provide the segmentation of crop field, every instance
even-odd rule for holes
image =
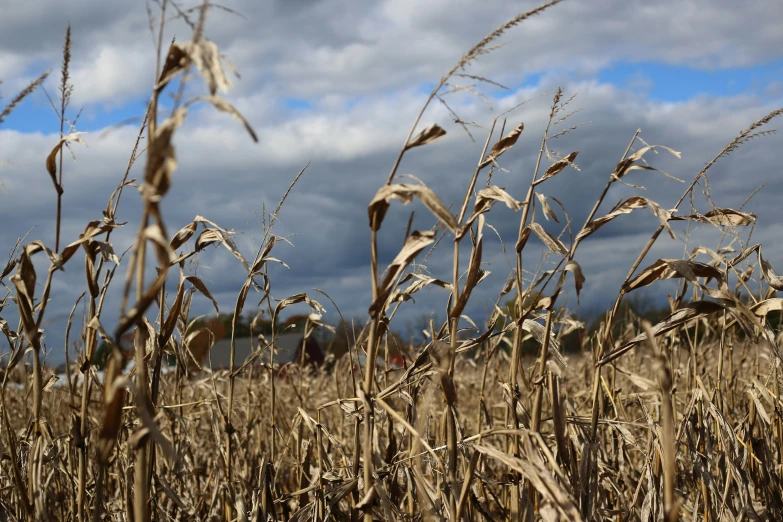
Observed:
[[[641,172],[661,177],[655,162],[662,155],[680,157],[676,143],[647,144],[639,130],[618,146],[623,156],[608,159],[605,185],[584,224],[565,219],[558,234],[550,231],[569,210],[545,195],[548,180],[577,168],[579,151],[556,152],[554,138],[573,132],[571,100],[561,89],[551,93],[545,135],[532,138],[511,110],[471,130],[484,145],[480,158],[465,158],[464,199],[446,203],[421,180],[403,174],[400,167],[407,154],[426,154],[446,132],[426,111],[466,68],[492,50],[501,36],[561,1],[554,0],[505,22],[466,52],[433,86],[392,164],[378,170],[376,195],[367,204],[367,250],[372,254],[365,322],[327,324],[322,315],[330,296],[314,290],[277,300],[268,266],[277,262],[275,219],[292,191],[301,190],[299,173],[275,209],[265,212],[262,242],[253,260],[242,256],[227,229],[210,220],[209,209],[193,208],[191,223],[164,222],[164,207],[189,204],[166,197],[172,185],[187,182],[187,170],[179,168],[173,139],[198,104],[231,115],[248,134],[247,147],[259,139],[250,122],[220,94],[230,86],[227,62],[204,28],[207,7],[177,12],[193,28],[189,40],[157,41],[158,63],[147,112],[115,192],[95,196],[110,201],[104,213],[85,224],[78,238],[61,234],[64,155],[83,135],[65,130],[41,164],[56,220],[56,244],[47,245],[31,236],[11,246],[0,276],[3,381],[0,391],[0,519],[12,521],[411,521],[783,521],[783,353],[777,328],[783,317],[783,280],[750,237],[758,217],[740,208],[695,209],[693,195],[707,190],[711,167],[748,142],[773,132],[767,124],[783,114],[782,108],[748,122],[703,168],[678,184],[666,202],[652,201],[641,190],[612,207],[605,199],[609,189]],[[607,223],[651,212],[657,219],[615,299],[592,326],[573,316],[563,304],[563,294],[579,296],[588,275],[578,263],[579,247]],[[215,301],[206,282],[186,269],[207,248],[218,248],[246,270],[225,335],[231,341],[228,367],[210,370],[209,346],[215,341],[211,325],[190,313],[193,299]],[[486,218],[501,205],[515,213],[519,234],[501,239],[513,266],[485,322],[465,316],[472,292],[487,277],[482,264],[485,236],[498,234]],[[63,268],[84,274],[83,296],[73,305],[65,337],[80,346],[77,360],[69,359],[59,380],[45,363],[43,338],[53,284]],[[281,372],[272,359],[283,316],[306,307],[301,330],[304,339],[324,332],[348,340],[343,354],[327,353],[327,364],[317,367],[293,363]],[[397,310],[430,285],[443,290],[446,320],[428,324],[422,342],[399,344]],[[378,236],[386,217],[416,200],[436,225],[426,230],[399,230],[399,253],[388,265],[379,262]],[[538,159],[525,194],[509,194],[492,176],[522,147],[535,148]],[[648,257],[657,240],[696,226],[709,227],[720,239],[715,245],[692,245],[680,260]],[[627,305],[634,295],[671,291],[666,310],[653,320]],[[65,37],[57,106],[63,117],[70,98],[71,28]],[[255,343],[251,357],[239,357],[238,318],[259,301],[262,310],[247,328]],[[451,273],[435,278],[420,269],[434,250],[454,252]],[[139,189],[140,220],[127,222],[118,211],[122,192]],[[120,317],[106,318],[103,301],[110,286],[124,292]],[[115,253],[111,236],[118,228],[132,229],[136,239],[129,251]],[[10,100],[0,116],[0,123],[47,78],[46,73]],[[533,243],[547,248],[547,265],[527,253]],[[198,97],[183,86],[200,78]],[[140,165],[143,178],[132,182],[129,172]],[[159,13],[161,36],[167,13]],[[133,347],[127,360],[123,338]]]

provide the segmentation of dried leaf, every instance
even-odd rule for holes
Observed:
[[[182,275],[182,270],[180,267],[180,278],[174,303],[172,304],[167,317],[159,334],[161,344],[163,345],[167,344],[170,337],[173,333],[176,326],[177,320],[180,314],[183,303],[185,291],[184,290],[184,279]]]
[[[46,382],[42,387],[43,391],[50,391],[58,381],[59,380],[59,376],[55,374],[51,374],[53,375],[50,375]]]
[[[199,40],[195,42],[191,41],[180,44],[175,44],[196,66],[201,74],[212,96],[216,94],[218,90],[226,92],[231,87],[231,83],[225,74],[220,59],[220,53],[216,44],[202,36]]]
[[[777,311],[783,311],[783,299],[779,298],[772,298],[760,302],[750,307],[750,309],[753,313],[759,317],[766,317],[770,312]]]
[[[783,311],[783,299],[779,298],[771,298],[759,302],[750,307],[747,311],[763,321],[769,313]],[[727,322],[724,328],[727,330],[736,324],[738,320],[734,319],[734,320]]]
[[[378,191],[368,207],[368,212],[371,229],[377,231],[380,227],[391,200],[396,199],[407,205],[416,197],[444,224],[456,235],[461,231],[456,219],[430,188],[422,184],[417,185],[405,183],[400,183],[382,186]]]
[[[108,464],[122,426],[123,407],[126,399],[126,392],[125,387],[115,385],[121,377],[123,360],[119,350],[115,348],[111,353],[106,368],[106,376],[104,384],[104,399],[103,418],[96,449],[98,460],[104,465]]]
[[[371,315],[373,315],[380,311],[386,302],[396,282],[411,261],[426,247],[434,242],[436,234],[432,231],[414,231],[407,239],[403,247],[387,269],[383,280],[379,286],[377,299],[372,304],[369,310]]]
[[[225,230],[214,223],[200,216],[196,216],[194,221],[211,225],[211,227],[203,231],[198,237],[196,241],[196,251],[200,251],[215,242],[219,242],[233,254],[242,264],[244,268],[250,272],[250,266],[238,250],[231,237],[235,233]]]
[[[761,244],[757,244],[745,250],[733,259],[728,262],[728,267],[731,268],[741,262],[754,252],[756,251],[761,267],[762,276],[769,286],[777,290],[783,290],[783,279],[778,275],[770,264],[763,257],[761,251]]]
[[[479,167],[483,168],[494,162],[499,157],[508,150],[516,143],[524,128],[524,123],[520,123],[517,127],[504,137],[494,144],[486,158],[481,162]]]
[[[576,261],[570,260],[566,265],[565,270],[573,273],[577,298],[578,299],[581,290],[586,279],[583,273],[580,265]]]
[[[568,250],[562,242],[545,231],[541,225],[537,223],[531,223],[529,227],[549,249],[556,254],[564,255],[568,254]]]
[[[423,130],[405,146],[405,150],[431,143],[446,135],[446,131],[436,124],[432,124]]]
[[[672,213],[662,208],[656,202],[640,196],[634,196],[619,204],[608,214],[602,217],[596,219],[587,224],[577,235],[577,239],[582,239],[590,235],[604,225],[619,215],[631,213],[635,209],[647,207],[655,214],[669,233],[672,238],[676,238],[668,223]]]
[[[176,259],[176,255],[170,246],[168,240],[164,237],[163,232],[159,225],[154,224],[147,227],[142,234],[142,239],[152,241],[156,248],[156,250],[161,267],[167,267],[172,264],[173,264]]]
[[[249,123],[234,106],[221,97],[215,95],[208,97],[202,97],[199,99],[209,102],[217,109],[222,112],[228,113],[243,125],[250,135],[254,142],[258,142],[258,138],[252,127]]]
[[[656,145],[654,146],[647,146],[640,149],[617,164],[615,170],[611,176],[613,179],[620,180],[631,170],[659,170],[652,167],[635,165],[635,163],[641,159],[649,151],[660,148],[668,152],[680,160],[681,156],[681,153],[665,146]]]
[[[484,272],[480,269],[483,245],[483,235],[484,215],[479,215],[475,240],[475,245],[472,250],[466,281],[464,287],[450,313],[451,318],[460,316],[466,306],[472,291],[485,276]]]
[[[574,151],[564,158],[558,161],[553,164],[547,169],[542,177],[534,182],[533,186],[537,185],[550,178],[555,176],[564,170],[568,165],[573,163],[579,152],[580,151]]]
[[[146,199],[152,202],[158,202],[168,191],[171,184],[171,176],[177,165],[174,148],[171,142],[175,131],[183,124],[187,111],[185,107],[179,107],[173,115],[162,122],[155,130],[155,135],[149,146],[147,163],[145,173],[145,182],[142,188],[142,193]]]
[[[711,297],[722,299],[731,299],[723,273],[718,268],[699,262],[675,259],[660,259],[642,271],[625,285],[624,290],[628,292],[650,285],[657,281],[680,277],[685,279]],[[719,289],[709,288],[699,282],[697,278],[714,279],[718,281]]]
[[[524,453],[524,458],[518,458],[501,451],[493,447],[480,444],[476,444],[473,449],[498,461],[521,474],[541,495],[543,499],[551,503],[552,507],[556,508],[560,515],[560,519],[579,522],[584,520],[581,515],[574,499],[558,482],[546,468],[540,456],[533,450]]]
[[[46,167],[52,179],[55,188],[59,194],[63,194],[63,189],[59,184],[57,178],[57,165],[56,158],[61,149],[66,143],[71,141],[79,143],[86,146],[86,144],[81,137],[85,132],[75,132],[64,136],[61,138],[46,158]]]
[[[752,389],[747,389],[746,392],[751,398],[756,406],[756,410],[758,414],[762,419],[768,427],[773,423],[763,404],[759,399],[758,392]]]
[[[14,285],[17,291],[17,304],[23,329],[27,338],[34,349],[40,350],[40,332],[33,317],[33,301],[32,296],[28,291],[24,276],[17,273],[11,277],[11,281]]]
[[[513,211],[517,211],[523,208],[524,204],[521,202],[516,200],[502,188],[495,186],[491,186],[480,190],[477,194],[476,199],[476,203],[474,207],[474,212],[477,212],[478,209],[489,201],[494,200],[503,202],[507,207]]]
[[[524,319],[521,324],[521,329],[530,333],[535,340],[543,346],[546,334],[546,330],[545,326],[535,321],[528,319]],[[555,335],[554,332],[550,332],[548,348],[548,353],[564,368],[568,367],[567,363],[560,352],[560,344]],[[519,320],[509,323],[505,331],[512,331],[519,327]]]
[[[503,202],[510,210],[517,211],[524,207],[523,203],[516,200],[502,188],[495,186],[491,186],[480,190],[476,195],[476,200],[472,214],[465,223],[459,237],[461,237],[465,235],[479,215],[486,212],[491,208],[495,201]]]
[[[689,220],[712,224],[718,226],[726,226],[730,227],[743,226],[747,226],[756,221],[756,216],[752,214],[742,212],[727,208],[717,209],[717,208],[703,215],[699,214],[684,216],[672,216],[669,221]]]
[[[197,290],[205,296],[210,299],[217,313],[219,314],[219,311],[217,302],[211,294],[206,286],[201,279],[195,276],[188,276],[184,278],[193,285]]]
[[[415,279],[408,287],[403,290],[396,289],[391,295],[389,299],[390,303],[401,301],[406,301],[412,299],[412,295],[432,284],[445,289],[450,292],[453,292],[453,287],[450,283],[421,274],[417,273],[409,273],[399,282],[398,286]]]
[[[277,317],[280,311],[289,306],[304,302],[308,304],[310,308],[319,314],[325,313],[325,310],[321,304],[314,300],[309,298],[306,293],[300,293],[282,300],[278,304],[275,308],[274,313],[274,317]]]
[[[710,301],[699,301],[685,305],[671,314],[652,328],[651,331],[656,336],[680,327],[690,321],[726,310],[726,306]],[[642,333],[624,345],[610,352],[597,362],[597,366],[602,366],[615,360],[632,349],[633,347],[647,339],[647,333]]]
[[[160,78],[155,88],[158,92],[162,91],[171,80],[191,62],[188,56],[182,48],[176,44],[172,44],[169,49],[166,60],[161,72]]]
[[[547,201],[548,198],[542,194],[538,193],[534,193],[542,206],[544,213],[544,218],[548,221],[550,217],[557,223],[560,223],[556,215],[550,206]]]
[[[517,253],[521,252],[525,245],[530,235],[531,229],[528,225],[520,230],[518,239],[516,243],[515,248]]]
[[[65,247],[62,251],[60,257],[61,264],[66,263],[73,255],[78,250],[81,245],[87,242],[91,239],[101,234],[120,227],[121,225],[114,223],[106,223],[98,220],[88,223],[84,233],[80,234],[79,239]]]
[[[172,250],[176,250],[179,248],[193,236],[197,227],[197,222],[193,221],[178,231],[172,238],[170,242],[170,246]]]

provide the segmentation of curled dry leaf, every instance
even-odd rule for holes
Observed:
[[[220,60],[220,53],[216,44],[202,36],[198,41],[191,41],[180,44],[175,44],[183,54],[187,56],[187,60],[195,64],[206,84],[210,92],[213,97],[219,89],[224,92],[228,91],[231,86],[231,82],[226,76]],[[183,63],[182,57],[176,52],[172,59],[175,65],[172,69],[173,75],[188,62]]]
[[[783,311],[783,299],[779,298],[771,298],[758,302],[749,308],[749,312],[753,313],[757,317],[763,320],[770,312],[779,312]],[[726,323],[725,329],[729,329],[737,323],[736,319]]]
[[[703,254],[709,256],[711,259],[711,266],[721,266],[726,261],[723,257],[713,250],[707,247],[699,246],[694,249],[691,254],[690,260],[694,260],[699,254]]]
[[[267,257],[277,242],[277,236],[271,235],[265,245],[263,250],[254,263],[250,270],[250,274],[261,274],[263,266],[269,261],[275,261],[280,263],[287,267],[287,265],[278,259],[271,257]]]
[[[258,138],[253,128],[249,123],[234,106],[224,99],[218,96],[212,96],[199,98],[202,100],[209,102],[218,110],[229,114],[243,125],[250,135],[254,142],[258,142]]]
[[[53,375],[50,375],[43,387],[42,386],[43,391],[50,391],[58,381],[59,380],[59,376],[55,374],[51,374]]]
[[[176,250],[180,247],[192,237],[195,232],[197,225],[196,221],[193,221],[178,231],[172,238],[169,244],[172,250]]]
[[[400,277],[410,262],[426,247],[433,243],[435,239],[435,233],[432,231],[414,231],[407,239],[403,247],[387,269],[383,280],[379,286],[377,299],[372,304],[369,310],[371,315],[377,314],[384,306],[395,285],[395,281]]]
[[[238,250],[231,238],[232,232],[222,229],[213,223],[209,222],[213,227],[205,229],[199,236],[196,241],[196,251],[200,251],[212,244],[216,242],[220,243],[234,255],[241,262],[245,269],[249,271],[250,267],[245,259]]]
[[[761,267],[762,276],[769,286],[777,290],[783,290],[783,279],[775,271],[769,262],[763,258],[761,251],[761,244],[757,244],[751,247],[750,247],[728,262],[728,267],[731,268],[744,260],[753,253],[756,251]]]
[[[79,143],[86,146],[86,144],[81,137],[85,132],[74,132],[61,137],[58,142],[46,158],[46,168],[52,179],[55,188],[60,195],[64,192],[57,179],[57,165],[56,158],[61,149],[66,143],[71,141]]]
[[[526,244],[528,239],[530,235],[531,229],[528,225],[520,230],[518,238],[515,247],[517,253],[521,252]]]
[[[474,210],[486,201],[494,200],[503,202],[508,208],[514,211],[517,211],[523,208],[524,204],[510,196],[504,189],[497,186],[491,186],[480,190],[477,195],[477,201]]]
[[[565,270],[573,273],[576,292],[578,301],[579,295],[584,283],[585,283],[586,279],[583,273],[580,265],[574,260],[569,260],[566,265]]]
[[[533,186],[537,185],[550,178],[555,176],[564,170],[568,165],[572,164],[578,155],[579,151],[574,151],[564,158],[558,161],[553,164],[547,169],[542,177],[534,182]]]
[[[85,228],[85,232],[80,235],[78,240],[66,246],[62,251],[60,255],[60,262],[63,264],[68,261],[79,248],[83,244],[100,234],[107,232],[122,225],[114,223],[106,223],[98,220],[89,222]]]
[[[624,286],[624,291],[629,292],[642,287],[648,286],[657,281],[681,277],[702,290],[705,294],[715,298],[724,299],[731,299],[723,272],[713,266],[698,262],[676,259],[659,259],[641,272]],[[715,279],[720,286],[717,290],[699,283],[698,278]]]
[[[176,259],[176,255],[170,246],[168,240],[164,237],[163,232],[159,225],[154,224],[147,227],[142,234],[142,239],[152,241],[156,248],[156,250],[161,267],[169,267]]]
[[[167,317],[161,328],[159,337],[162,345],[166,345],[174,330],[182,308],[185,293],[184,288],[184,280],[182,268],[180,265],[180,276],[176,296],[174,302],[171,306]]]
[[[773,311],[783,311],[783,299],[779,298],[772,298],[759,302],[749,308],[753,313],[759,317],[764,317]]]
[[[398,286],[408,282],[414,280],[408,287],[403,290],[395,290],[390,297],[390,302],[406,301],[412,299],[412,295],[430,285],[435,285],[445,289],[451,293],[453,290],[453,285],[442,280],[433,278],[419,273],[409,273],[401,280]]]
[[[98,280],[98,275],[95,271],[94,266],[95,260],[97,256],[97,246],[92,241],[83,245],[86,253],[85,258],[85,272],[88,290],[92,298],[97,298],[100,291],[100,288]]]
[[[472,250],[466,281],[464,287],[450,313],[451,318],[460,316],[466,306],[472,291],[485,276],[484,271],[480,268],[482,256],[483,244],[483,234],[484,216],[480,215],[478,219],[475,244]]]
[[[544,213],[544,218],[548,221],[550,217],[557,223],[559,223],[559,220],[549,204],[547,200],[548,198],[544,195],[540,193],[534,193],[542,206]]]
[[[115,385],[122,376],[123,359],[118,349],[112,349],[106,369],[104,387],[103,416],[96,449],[99,462],[104,465],[108,464],[122,426],[123,407],[126,399],[126,391],[124,387]]]
[[[420,132],[419,134],[406,144],[405,149],[406,150],[431,143],[446,135],[446,131],[436,124],[432,124]]]
[[[445,225],[455,234],[461,232],[456,219],[430,188],[422,184],[398,183],[384,186],[379,189],[368,208],[368,212],[371,229],[377,231],[380,227],[391,200],[396,199],[407,205],[416,197]]]
[[[217,302],[201,279],[195,276],[186,276],[185,279],[189,282],[201,293],[211,301],[214,307],[217,314],[219,314],[219,310]]]
[[[148,201],[156,202],[168,192],[171,182],[171,176],[177,165],[174,148],[171,142],[175,131],[183,124],[187,111],[185,107],[179,107],[173,115],[162,122],[155,130],[155,136],[149,145],[148,158],[145,173],[145,182],[142,188],[142,193]]]
[[[282,300],[277,305],[275,308],[273,317],[277,317],[280,311],[289,306],[304,302],[312,309],[320,315],[326,311],[321,304],[314,300],[309,298],[306,293],[300,293]]]
[[[486,212],[491,208],[495,201],[503,202],[510,210],[517,211],[524,207],[523,203],[513,198],[505,189],[494,185],[481,189],[476,195],[476,199],[472,215],[468,219],[463,226],[458,238],[463,237],[479,215]]]
[[[596,219],[587,224],[577,235],[577,239],[582,239],[590,235],[604,225],[618,216],[624,214],[630,214],[633,210],[647,206],[659,220],[666,229],[671,237],[674,239],[675,235],[668,223],[671,218],[671,212],[662,208],[656,202],[640,196],[634,196],[619,204],[614,207],[611,212],[604,216]]]
[[[0,281],[6,277],[9,273],[11,273],[16,266],[18,261],[16,259],[12,259],[7,262],[7,263],[5,267],[1,273],[0,271]]]
[[[142,428],[129,438],[128,443],[133,447],[147,435],[157,444],[168,461],[171,466],[178,462],[178,456],[172,444],[168,439],[161,431],[152,415],[150,411],[150,405],[141,392],[129,378],[125,377],[118,377],[114,382],[114,386],[118,388],[125,388],[134,394],[136,402],[136,410],[142,423]]]
[[[558,481],[547,468],[537,450],[523,452],[524,457],[518,458],[503,452],[495,447],[476,444],[473,449],[505,465],[521,474],[539,493],[544,501],[558,514],[553,516],[558,520],[569,520],[575,522],[580,522],[584,520],[580,513],[575,500],[569,492],[562,487]]]
[[[508,150],[515,145],[524,128],[524,123],[520,123],[517,127],[504,137],[494,144],[486,158],[480,163],[479,168],[483,168],[494,162],[499,157]]]
[[[41,333],[36,324],[33,313],[33,295],[31,289],[28,289],[29,281],[35,281],[35,275],[33,270],[31,276],[32,263],[29,263],[30,270],[23,270],[21,265],[18,273],[11,276],[11,281],[14,285],[17,291],[16,299],[22,325],[26,336],[34,349],[40,350],[40,337]]]
[[[757,391],[752,389],[747,389],[746,392],[752,399],[756,407],[756,411],[765,423],[768,426],[772,425],[772,421],[764,406],[760,400],[759,395]]]
[[[190,63],[190,60],[183,48],[176,44],[172,44],[170,47],[160,75],[159,81],[155,87],[156,91],[161,92],[172,79]]]
[[[634,165],[648,152],[659,148],[668,152],[680,160],[681,156],[681,153],[665,146],[657,145],[647,146],[640,149],[617,164],[615,170],[611,176],[614,179],[619,180],[623,178],[626,174],[632,170],[653,170],[657,171],[659,170],[648,166]]]
[[[148,308],[156,299],[159,291],[165,283],[168,272],[168,267],[164,267],[159,272],[156,278],[152,283],[145,291],[142,296],[124,316],[120,320],[115,332],[114,337],[118,339],[133,325],[135,324]],[[163,243],[167,249],[169,244]]]
[[[712,224],[718,226],[726,226],[730,227],[743,226],[747,226],[756,221],[756,216],[752,214],[742,212],[727,208],[717,209],[717,208],[703,215],[699,214],[684,216],[672,216],[669,221],[689,220]]]
[[[558,239],[546,232],[540,224],[536,223],[530,223],[529,227],[547,247],[548,249],[557,254],[564,255],[568,254],[568,250],[564,244]]]
[[[116,265],[120,265],[120,261],[114,250],[113,246],[110,242],[100,241],[95,240],[91,242],[95,247],[98,253],[100,253],[102,258],[105,262],[110,262]]]
[[[537,342],[543,346],[546,334],[546,330],[545,326],[531,319],[523,319],[520,327],[519,320],[511,322],[505,329],[506,332],[515,330],[516,328],[520,328],[525,331],[530,333]],[[560,344],[556,337],[554,332],[550,332],[548,348],[548,354],[551,356],[565,369],[568,365],[560,352]]]
[[[719,303],[708,301],[698,301],[683,306],[652,327],[651,331],[655,336],[665,333],[681,326],[693,320],[727,310],[727,307]],[[606,355],[597,362],[597,366],[602,366],[615,360],[632,349],[633,347],[647,339],[647,333],[641,333],[626,344],[614,350]]]

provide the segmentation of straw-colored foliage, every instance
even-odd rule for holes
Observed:
[[[179,171],[173,138],[195,104],[204,103],[234,117],[257,140],[250,123],[220,95],[231,87],[220,50],[202,32],[206,7],[187,11],[168,1],[157,19],[166,20],[173,10],[193,28],[192,39],[167,46],[158,38],[158,80],[125,173],[101,218],[87,224],[79,237],[60,240],[64,180],[62,156],[82,136],[65,125],[69,98],[70,29],[66,38],[60,89],[62,135],[42,162],[51,177],[57,199],[57,241],[53,248],[38,241],[16,245],[0,279],[10,295],[0,308],[18,309],[19,325],[0,320],[5,351],[0,440],[0,516],[3,520],[254,521],[281,520],[658,521],[783,520],[783,410],[779,343],[774,327],[783,309],[782,281],[757,245],[730,254],[728,249],[697,247],[688,259],[650,259],[646,256],[663,231],[675,237],[675,225],[699,223],[741,240],[757,219],[738,208],[681,209],[718,160],[756,136],[780,109],[747,127],[699,172],[686,179],[675,199],[661,204],[636,194],[608,210],[603,202],[609,188],[638,170],[665,175],[646,162],[654,149],[680,156],[673,148],[647,146],[636,132],[622,158],[606,158],[606,186],[583,225],[575,230],[559,201],[546,195],[548,179],[575,174],[578,151],[562,155],[550,148],[551,139],[577,128],[562,129],[570,99],[555,91],[544,137],[532,139],[509,112],[494,119],[461,200],[450,206],[421,181],[399,180],[398,169],[405,154],[428,154],[446,132],[440,124],[419,125],[432,101],[442,102],[456,77],[494,83],[459,71],[490,51],[504,32],[559,2],[554,1],[507,22],[468,51],[434,88],[404,141],[389,173],[368,205],[372,284],[368,291],[366,323],[343,335],[351,340],[347,355],[317,373],[293,368],[283,374],[270,366],[270,351],[287,307],[305,305],[304,336],[326,327],[317,291],[274,301],[267,265],[283,262],[275,256],[274,219],[301,172],[265,224],[263,241],[254,259],[245,259],[232,241],[232,233],[194,211],[191,223],[164,223],[162,210],[171,186],[189,175]],[[602,226],[646,207],[660,221],[630,269],[616,301],[596,327],[588,330],[558,305],[570,272],[578,296],[590,274],[578,264],[578,246]],[[210,245],[224,248],[248,274],[233,306],[231,371],[198,372],[213,337],[205,319],[190,316],[193,298],[216,302],[205,283],[185,268]],[[76,269],[84,259],[85,292],[74,305],[65,337],[82,347],[62,386],[41,363],[41,336],[52,282],[66,264]],[[499,202],[518,215],[518,236],[503,239],[516,263],[486,324],[465,317],[472,292],[488,276],[482,265],[488,212]],[[445,324],[430,324],[427,342],[400,350],[409,354],[404,369],[389,370],[383,362],[399,308],[430,284],[442,291],[449,310]],[[414,200],[422,202],[436,224],[432,230],[409,231],[399,253],[387,267],[379,265],[377,241],[385,216]],[[111,233],[121,225],[117,207],[134,163],[143,163],[142,216],[132,250],[115,255]],[[257,356],[249,361],[234,360],[236,326],[251,289],[259,292],[270,330],[261,335]],[[664,279],[678,282],[668,315],[655,325],[623,312],[626,295],[644,287],[653,291]],[[492,175],[519,147],[541,150],[526,194],[513,194],[492,183]],[[419,271],[419,263],[446,242],[453,247],[453,270],[437,279]],[[528,280],[526,249],[538,241],[547,248],[549,266]],[[109,321],[103,307],[108,285],[124,287],[121,315]],[[184,100],[182,81],[201,76],[209,95]],[[100,342],[111,349],[103,376],[92,367],[93,356]],[[0,116],[0,122],[45,79],[45,74],[14,98]],[[134,357],[124,369],[119,339],[133,335]],[[581,330],[575,353],[561,353],[568,334]],[[158,100],[173,91],[176,108],[163,114]],[[31,259],[48,257],[49,269],[40,275]],[[523,355],[533,342],[539,355],[532,361]],[[175,373],[161,371],[169,358],[177,361]],[[173,295],[164,290],[169,280],[179,281]],[[144,279],[150,265],[158,269],[153,280]],[[83,323],[76,319],[78,306],[87,310]],[[248,327],[256,336],[260,315]],[[560,235],[551,228],[565,218]]]

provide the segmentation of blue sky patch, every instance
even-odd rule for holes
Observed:
[[[299,98],[285,98],[282,102],[285,107],[289,109],[298,110],[306,110],[313,109],[313,105],[307,100]]]
[[[89,132],[105,129],[114,125],[130,123],[134,125],[140,124],[144,116],[148,102],[148,97],[128,100],[120,106],[109,107],[102,103],[88,103],[83,108],[73,103],[66,111],[67,118],[73,120],[82,109],[75,130]],[[45,134],[54,133],[59,133],[59,119],[55,111],[44,93],[39,90],[29,97],[25,99],[21,105],[17,106],[1,125],[0,129],[10,129],[25,133],[41,132]],[[0,105],[5,106],[16,93],[4,92]],[[54,103],[59,104],[58,92],[50,88],[48,92]],[[66,123],[66,133],[68,128]]]
[[[627,62],[619,62],[602,70],[598,75],[598,80],[637,93],[644,94],[653,100],[667,102],[681,102],[699,95],[705,95],[721,97],[728,97],[744,94],[766,96],[769,86],[774,83],[783,81],[783,59],[758,66],[715,70],[702,70],[691,67],[650,62],[631,63]]]

